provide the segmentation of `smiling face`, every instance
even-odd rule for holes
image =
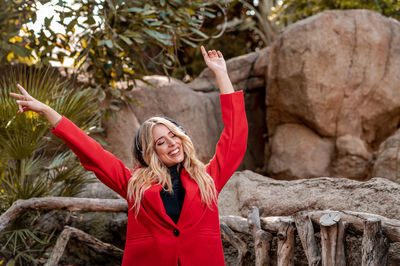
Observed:
[[[184,153],[182,144],[182,140],[163,124],[159,124],[153,127],[153,133],[154,147],[156,152],[161,161],[168,167],[181,163],[184,159]]]

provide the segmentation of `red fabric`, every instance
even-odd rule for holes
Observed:
[[[122,265],[160,265],[175,266],[179,264],[184,266],[209,265],[225,265],[220,234],[218,210],[217,204],[211,209],[202,204],[198,186],[191,178],[184,168],[181,174],[181,179],[186,191],[183,207],[177,224],[174,223],[166,213],[160,195],[161,186],[155,185],[148,189],[144,194],[138,216],[135,218],[133,210],[128,211],[127,237]],[[207,166],[207,171],[213,178],[219,193],[225,184],[240,164],[246,149],[248,131],[242,91],[233,93],[220,95],[223,122],[225,126],[216,148],[216,153]],[[52,132],[57,136],[65,141],[70,148],[76,153],[85,168],[94,172],[101,181],[126,199],[128,181],[131,176],[131,170],[125,167],[122,162],[110,153],[104,150],[98,143],[88,136],[70,121],[65,116]],[[129,210],[132,206],[128,200]]]

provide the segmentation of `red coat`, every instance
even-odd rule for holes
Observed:
[[[220,234],[218,208],[216,204],[211,209],[202,204],[198,186],[183,168],[181,175],[182,183],[186,191],[183,207],[177,225],[173,222],[167,214],[160,196],[161,186],[155,185],[145,191],[137,218],[131,209],[132,205],[128,200],[129,209],[128,216],[127,235],[122,265],[165,265],[169,266],[184,265],[225,265]],[[242,91],[233,93],[220,95],[223,122],[225,126],[216,147],[216,153],[207,166],[207,171],[214,180],[218,194],[238,167],[246,150],[247,137],[248,131]],[[123,163],[110,153],[106,151],[96,142],[64,117],[52,132],[67,143],[70,148],[75,152],[86,169],[93,171],[100,180],[123,197],[126,198],[128,181],[131,176],[132,171],[125,167]]]

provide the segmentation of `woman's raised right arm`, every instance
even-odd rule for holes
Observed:
[[[18,85],[18,88],[22,94],[10,93],[11,96],[17,99],[17,104],[19,105],[19,109],[18,113],[22,113],[26,111],[33,111],[41,115],[45,116],[52,126],[52,133],[61,138],[78,157],[83,166],[88,170],[93,171],[99,179],[99,180],[125,198],[127,193],[127,185],[128,181],[131,176],[131,171],[125,167],[123,163],[112,154],[101,147],[96,141],[91,138],[71,121],[57,113],[55,110],[43,103],[30,96],[22,86]]]

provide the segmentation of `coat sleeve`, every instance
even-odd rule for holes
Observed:
[[[128,181],[131,176],[131,171],[118,159],[112,154],[102,148],[102,146],[84,132],[67,118],[63,117],[59,124],[54,128],[52,129],[52,133],[64,141],[69,147],[78,157],[84,168],[90,171],[93,171],[100,181],[119,194],[126,199],[127,191],[127,185]]]
[[[216,153],[207,166],[207,172],[213,177],[218,193],[220,192],[228,180],[237,168],[241,162],[246,150],[248,131],[247,119],[246,117],[244,104],[243,91],[226,94],[221,94],[220,98],[222,115],[222,119],[225,127],[216,146]]]

